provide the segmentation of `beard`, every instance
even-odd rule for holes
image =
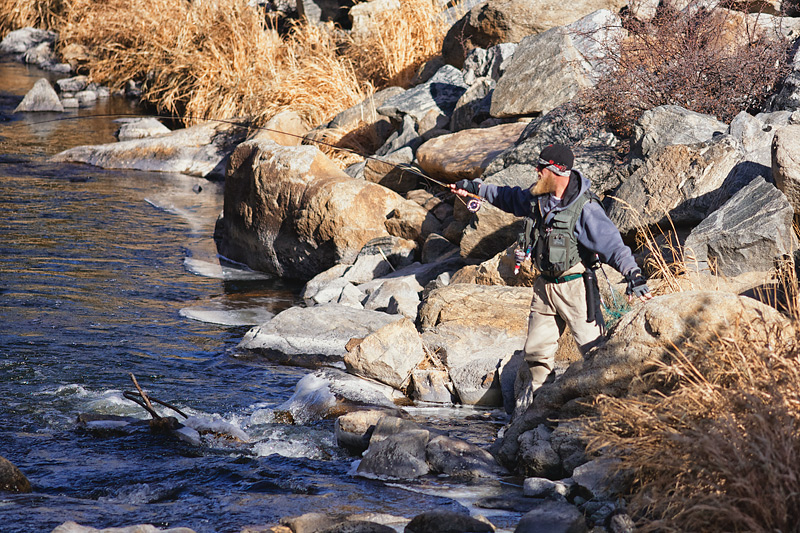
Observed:
[[[554,175],[550,173],[546,173],[541,176],[539,180],[532,185],[530,189],[531,194],[535,196],[552,193],[556,191],[556,179]]]

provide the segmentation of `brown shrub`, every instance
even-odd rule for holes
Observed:
[[[55,29],[58,25],[58,20],[64,10],[65,0],[0,0],[0,39],[10,31],[29,26],[44,29]]]
[[[759,24],[759,17],[717,7],[709,9],[700,8],[699,2],[692,2],[687,9],[679,11],[662,6],[652,21],[644,23],[631,17],[624,19],[623,25],[628,31],[627,36],[603,44],[606,71],[595,87],[584,94],[581,105],[586,112],[626,136],[630,135],[634,124],[643,111],[661,105],[673,104],[698,112],[715,116],[720,120],[728,122],[742,110],[757,111],[788,73],[790,42],[777,31],[770,30]]]
[[[621,459],[620,469],[632,474],[635,481],[628,509],[637,518],[642,531],[722,531],[783,532],[800,531],[800,478],[797,474],[800,453],[800,335],[778,325],[740,323],[732,336],[717,338],[706,344],[691,346],[683,352],[676,352],[671,360],[646,378],[650,393],[622,399],[605,397],[598,399],[598,416],[587,425],[592,450]]]

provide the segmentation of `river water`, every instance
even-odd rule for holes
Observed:
[[[249,326],[236,324],[261,321],[298,302],[298,287],[243,271],[221,267],[212,242],[213,224],[222,207],[222,184],[176,174],[102,170],[86,166],[48,163],[48,157],[71,146],[112,142],[117,125],[108,114],[136,112],[127,101],[112,98],[92,108],[64,114],[11,114],[25,93],[44,72],[15,63],[0,63],[0,358],[0,453],[21,469],[33,484],[33,494],[0,494],[0,532],[47,532],[69,520],[97,528],[148,523],[162,528],[184,526],[202,532],[237,532],[249,525],[275,524],[281,518],[313,511],[334,514],[382,513],[409,518],[428,509],[462,510],[478,497],[504,489],[488,482],[460,484],[436,478],[398,485],[350,476],[354,460],[335,445],[332,420],[310,420],[291,426],[275,413],[294,396],[296,384],[310,371],[235,358],[232,353]],[[206,436],[199,441],[151,433],[144,425],[132,424],[113,429],[90,429],[75,422],[79,414],[120,415],[145,420],[148,414],[121,394],[134,389],[130,374],[154,397],[172,403],[192,417],[193,423],[246,437],[247,443]],[[471,427],[460,410],[417,411],[422,421]],[[519,515],[499,513],[492,521],[510,529]]]

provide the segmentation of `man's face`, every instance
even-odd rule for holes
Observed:
[[[557,176],[551,171],[545,168],[540,165],[537,169],[538,179],[532,186],[530,190],[534,196],[551,193],[555,192],[557,184],[556,180]]]

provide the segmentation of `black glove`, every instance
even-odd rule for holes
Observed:
[[[625,276],[627,283],[626,295],[633,295],[637,297],[641,297],[651,292],[647,285],[646,280],[638,268],[632,270]]]
[[[461,189],[471,194],[478,195],[479,193],[480,184],[474,181],[466,179],[462,179],[454,184],[456,188]]]

